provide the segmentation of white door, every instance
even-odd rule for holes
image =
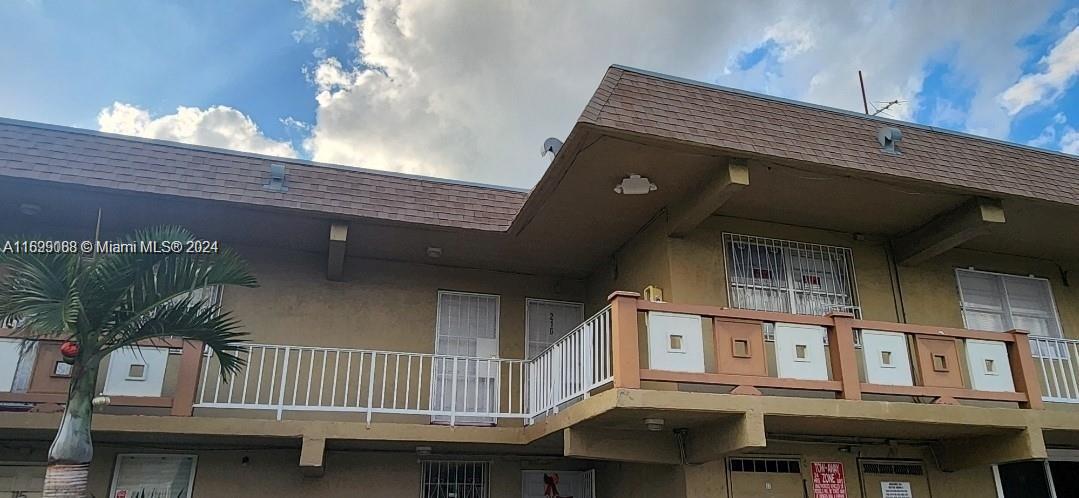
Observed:
[[[449,355],[453,358],[435,358],[432,373],[432,411],[441,412],[434,416],[434,421],[473,424],[493,424],[494,417],[482,415],[497,412],[499,407],[498,391],[499,365],[497,361],[484,361],[499,358],[499,296],[459,292],[439,291],[438,296],[435,354],[440,355]]]
[[[594,498],[595,494],[594,485],[594,470],[582,471],[535,470],[524,470],[522,474],[522,498]]]
[[[8,392],[13,391],[13,387],[16,374],[22,353],[23,341],[19,339],[0,338],[0,392]]]

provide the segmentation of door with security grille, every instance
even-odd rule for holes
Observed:
[[[499,355],[499,296],[461,292],[439,291],[438,296],[435,352],[437,356],[433,362],[432,369],[431,405],[436,414],[432,421],[439,423],[494,424],[494,417],[484,415],[498,411],[499,403],[498,394],[499,364],[496,360]]]
[[[727,460],[729,475],[729,496],[740,498],[802,498],[805,494],[805,486],[801,472],[800,460],[793,458],[740,457],[732,457]]]
[[[863,489],[863,495],[867,498],[930,498],[929,487],[924,467],[921,461],[899,460],[864,460],[859,460],[860,479]]]
[[[489,498],[489,462],[481,461],[438,461],[433,460],[421,462],[421,485],[420,498]]]

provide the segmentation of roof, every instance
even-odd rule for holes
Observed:
[[[524,190],[338,166],[154,140],[0,118],[0,176],[48,181],[153,194],[160,194],[308,211],[343,217],[361,217],[382,220],[491,231],[507,230],[527,195]],[[270,176],[270,163],[286,164],[287,192],[272,192],[263,188]]]
[[[1079,205],[1079,157],[920,125],[803,103],[692,81],[621,66],[611,66],[578,122],[639,134],[789,160],[826,164],[858,171],[927,181],[967,189]],[[883,152],[877,140],[878,130],[886,125],[899,128],[903,134],[899,155]]]
[[[829,165],[857,172],[920,180],[989,194],[1012,195],[1079,206],[1079,157],[913,124],[772,97],[619,66],[610,67],[554,162],[531,194],[524,190],[303,161],[0,118],[0,176],[306,211],[330,217],[353,217],[454,228],[501,232],[528,223],[573,162],[571,149],[580,141],[582,126],[642,135],[777,159]],[[876,139],[881,126],[894,126],[904,132],[899,155],[883,153]],[[271,163],[286,164],[288,192],[272,192],[263,188],[269,179]]]

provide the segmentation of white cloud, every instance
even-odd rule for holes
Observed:
[[[671,3],[646,1],[518,2],[368,0],[357,19],[359,65],[326,58],[307,71],[317,89],[317,118],[304,148],[317,160],[531,187],[549,162],[538,155],[539,145],[548,136],[564,138],[609,65],[616,63],[860,111],[857,70],[864,70],[870,100],[907,100],[893,114],[907,120],[919,109],[926,67],[946,53],[958,84],[967,85],[974,96],[965,115],[948,114],[968,130],[999,137],[1007,134],[1010,117],[996,102],[997,96],[1021,76],[1020,65],[1026,55],[1015,43],[1046,21],[1052,0],[986,9],[978,0],[939,2],[928,0],[877,3],[852,0],[823,9],[816,5],[773,1]],[[775,64],[761,64],[745,72],[728,66],[733,57],[769,42],[776,44]]]
[[[1025,74],[1013,85],[1004,91],[1000,97],[1000,102],[1013,116],[1027,107],[1043,101],[1055,99],[1074,79],[1079,72],[1079,26],[1076,26],[1052,48],[1039,64],[1043,67],[1041,72]]]
[[[142,137],[168,140],[283,157],[295,157],[296,153],[289,143],[272,140],[264,136],[251,119],[236,109],[225,106],[213,106],[206,109],[191,107],[178,107],[176,113],[153,118],[148,111],[129,104],[115,102],[110,106],[102,109],[98,115],[98,126],[101,131]]]
[[[353,0],[301,0],[304,15],[313,22],[320,23],[339,20],[343,19],[345,6],[353,2]]]
[[[1071,128],[1068,128],[1060,140],[1060,148],[1062,152],[1075,155],[1079,155],[1079,131]]]

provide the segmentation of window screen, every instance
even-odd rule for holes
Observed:
[[[957,269],[957,278],[961,299],[961,305],[965,326],[972,329],[996,331],[1019,329],[1025,330],[1036,336],[1061,337],[1059,324],[1052,298],[1048,281],[1040,278],[1009,275],[962,269]]]
[[[146,454],[120,454],[117,458],[110,497],[121,498],[152,497],[156,496],[178,498],[190,498],[197,457],[190,455]]]
[[[724,242],[730,306],[735,308],[803,314],[822,315],[834,311],[846,311],[860,314],[856,300],[854,275],[851,251],[847,248],[725,233]]]
[[[422,461],[422,480],[420,498],[488,498],[489,463],[472,461]]]

